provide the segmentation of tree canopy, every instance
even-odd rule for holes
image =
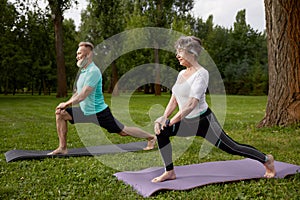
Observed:
[[[225,87],[228,94],[260,95],[267,94],[268,90],[268,79],[266,34],[253,29],[246,21],[246,11],[242,10],[237,13],[235,22],[230,29],[214,24],[212,15],[205,19],[195,17],[190,13],[193,6],[193,0],[178,1],[154,0],[150,1],[140,0],[113,0],[109,1],[99,0],[89,0],[89,5],[82,13],[82,21],[78,32],[73,20],[63,20],[63,43],[66,72],[66,83],[68,91],[72,90],[77,71],[75,56],[78,42],[85,40],[98,44],[106,39],[124,31],[136,28],[151,26],[160,27],[175,30],[187,35],[194,35],[202,39],[204,48],[208,51],[218,68],[224,80]],[[25,13],[20,11],[20,4],[14,4],[6,0],[1,0],[1,8],[0,29],[1,34],[0,41],[1,47],[0,51],[1,61],[0,65],[2,72],[0,76],[0,93],[9,94],[19,92],[46,94],[57,92],[57,79],[61,79],[57,76],[57,65],[55,49],[55,34],[50,9],[42,12],[38,9],[30,9]],[[171,67],[177,70],[183,69],[177,62],[173,53],[161,51],[156,52],[150,49],[141,49],[122,56],[112,63],[110,68],[104,72],[104,90],[111,92],[118,78],[135,66],[145,63],[152,63],[157,62]],[[154,86],[145,85],[142,89],[146,92],[154,92]],[[74,1],[66,1],[69,5]]]

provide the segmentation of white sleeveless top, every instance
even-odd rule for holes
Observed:
[[[202,67],[198,70],[187,79],[188,80],[184,79],[182,75],[186,70],[184,70],[180,71],[179,76],[178,74],[177,80],[172,89],[172,92],[176,99],[179,107],[179,110],[182,110],[183,106],[188,102],[189,98],[193,97],[199,100],[198,105],[185,117],[188,118],[193,118],[198,116],[207,110],[208,106],[206,99],[205,93],[207,89],[208,85],[209,77],[208,71]]]

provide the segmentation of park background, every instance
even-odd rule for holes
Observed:
[[[42,161],[24,161],[12,163],[5,163],[4,152],[13,149],[53,149],[57,144],[54,109],[58,103],[65,100],[72,94],[73,86],[78,69],[75,65],[75,58],[78,42],[84,40],[98,44],[110,37],[123,31],[144,27],[160,27],[175,30],[188,35],[194,35],[202,39],[203,45],[218,67],[224,82],[227,95],[227,113],[224,128],[231,136],[241,142],[253,145],[265,152],[274,154],[277,160],[299,165],[299,147],[300,135],[298,123],[286,127],[280,126],[257,128],[257,124],[265,115],[269,89],[267,35],[264,30],[256,30],[246,23],[246,10],[243,9],[236,13],[236,20],[230,28],[214,24],[213,14],[205,19],[194,17],[190,12],[194,1],[124,1],[120,0],[106,1],[90,0],[86,10],[82,11],[82,22],[78,28],[72,19],[62,19],[63,50],[65,73],[65,80],[60,78],[57,58],[54,21],[56,16],[50,8],[41,9],[35,1],[17,0],[14,4],[5,0],[1,0],[0,39],[1,46],[0,50],[1,66],[0,83],[1,159],[1,178],[0,195],[1,199],[142,199],[132,189],[111,175],[117,171],[92,158],[47,159]],[[274,179],[268,180],[264,179],[225,184],[217,184],[191,190],[163,192],[156,194],[152,199],[299,199],[299,174],[281,180]],[[157,55],[153,49],[143,49],[123,55],[112,64],[103,74],[106,103],[119,93],[111,94],[119,77],[135,67],[145,63],[152,63],[157,61],[178,71],[183,69],[177,62],[173,53],[160,50]],[[161,95],[156,93],[155,84],[142,86],[130,99],[130,113],[135,123],[141,126],[151,123],[148,112],[153,104],[166,105],[170,94],[166,88],[160,88]],[[176,166],[219,160],[239,159],[240,157],[228,155],[214,148],[206,158],[199,159],[199,147],[203,142],[201,138],[195,138],[193,143],[181,158],[175,161]],[[84,146],[74,126],[70,126],[68,145],[75,148]],[[121,138],[104,132],[105,136],[115,143],[138,141],[133,138]],[[129,154],[137,160],[136,167],[146,168],[148,163],[135,154]],[[54,3],[65,2],[62,10],[67,11],[77,1],[48,1]],[[124,155],[116,155],[116,161],[126,162]],[[166,2],[158,10],[155,2]],[[159,153],[153,163],[161,163]],[[65,84],[65,90],[60,91],[59,84]],[[102,159],[112,159],[109,155]],[[151,102],[148,106],[143,102]]]
[[[161,27],[181,32],[187,35],[193,35],[202,39],[203,45],[217,66],[222,76],[228,94],[257,95],[267,94],[268,90],[267,51],[266,35],[265,31],[257,31],[246,22],[246,10],[242,10],[237,13],[235,22],[231,28],[214,25],[212,14],[206,19],[194,17],[190,12],[193,7],[192,1],[182,1],[168,5],[163,5],[159,14],[156,9],[153,1],[118,1],[103,1],[99,4],[93,0],[82,13],[82,20],[78,31],[72,18],[63,20],[63,49],[65,64],[66,87],[69,93],[72,89],[78,68],[75,66],[77,45],[81,41],[89,41],[96,45],[108,38],[123,31],[143,27]],[[3,11],[2,33],[6,36],[1,38],[3,46],[0,51],[2,59],[1,66],[2,72],[0,78],[0,92],[5,94],[26,93],[45,95],[57,92],[58,77],[55,47],[55,36],[53,20],[46,8],[43,10],[33,3],[28,4],[22,2],[7,6]],[[141,64],[155,62],[153,50],[145,49],[132,52],[122,56],[114,62],[110,68],[103,73],[104,91],[112,92],[118,78],[131,69]],[[177,62],[173,53],[159,51],[159,64],[164,64],[178,70],[183,69]]]

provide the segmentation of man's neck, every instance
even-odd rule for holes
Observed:
[[[87,63],[83,68],[84,69],[85,69],[93,62],[91,61]]]

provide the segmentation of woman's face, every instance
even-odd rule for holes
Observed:
[[[178,60],[180,64],[181,65],[187,67],[193,66],[191,64],[191,63],[194,59],[194,55],[190,53],[189,53],[184,49],[180,48],[176,50],[176,57]]]

